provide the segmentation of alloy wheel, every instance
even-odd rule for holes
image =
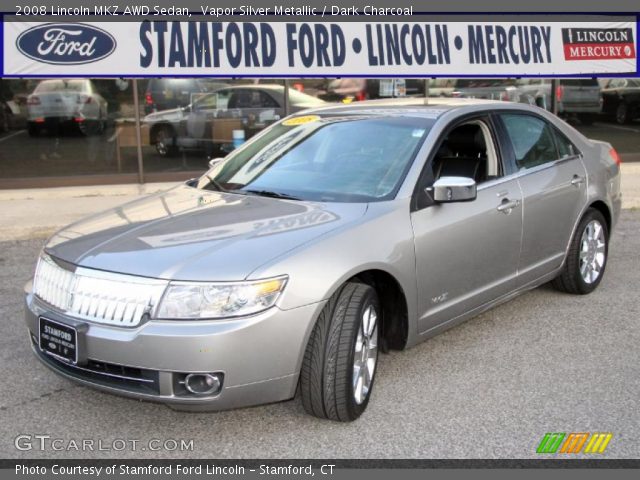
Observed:
[[[606,256],[605,232],[601,223],[597,220],[592,220],[587,225],[583,232],[580,246],[579,263],[580,273],[584,282],[590,285],[599,278],[605,264]]]
[[[364,309],[354,348],[353,375],[352,379],[354,400],[357,405],[361,405],[366,399],[370,390],[377,362],[378,336],[378,315],[374,306],[370,305]]]

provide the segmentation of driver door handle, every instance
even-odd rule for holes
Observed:
[[[500,212],[507,214],[511,213],[512,210],[520,205],[520,200],[516,200],[510,201],[510,200],[506,198],[498,205],[497,210]]]
[[[580,176],[578,175],[574,175],[571,181],[571,185],[578,187],[585,181],[585,177]]]

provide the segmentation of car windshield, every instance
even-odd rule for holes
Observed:
[[[229,155],[198,180],[197,188],[305,200],[329,202],[370,202],[392,199],[433,123],[433,119],[420,118],[371,116],[308,116],[294,117],[274,125]]]

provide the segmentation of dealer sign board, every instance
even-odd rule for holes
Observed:
[[[137,76],[141,75],[278,76],[378,76],[387,75],[410,76],[442,76],[483,75],[518,76],[527,75],[632,74],[637,72],[637,34],[635,22],[575,22],[567,26],[566,22],[239,22],[194,21],[175,22],[145,20],[141,22],[36,23],[32,22],[5,22],[4,27],[4,76],[94,75]]]

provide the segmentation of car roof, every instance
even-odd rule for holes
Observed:
[[[395,98],[354,102],[349,104],[332,104],[307,110],[303,113],[340,114],[385,115],[407,116],[418,117],[436,118],[449,111],[464,107],[485,105],[490,106],[505,105],[506,102],[493,100],[462,98],[437,98],[408,97],[404,98]]]

